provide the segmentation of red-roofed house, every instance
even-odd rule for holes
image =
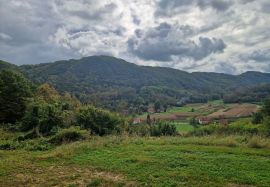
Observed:
[[[204,116],[203,117],[199,117],[198,120],[199,124],[206,125],[211,123],[212,121],[212,119],[208,117]]]

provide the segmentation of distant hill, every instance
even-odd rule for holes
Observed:
[[[4,69],[8,69],[19,70],[19,67],[13,64],[0,60],[0,70]]]
[[[231,75],[216,73],[207,73],[201,72],[189,73],[175,69],[160,67],[139,66],[114,57],[104,56],[92,56],[77,60],[73,59],[65,61],[58,61],[53,63],[49,63],[34,65],[24,65],[19,67],[30,79],[36,83],[42,83],[47,82],[56,87],[59,91],[63,92],[67,91],[76,95],[81,101],[105,107],[119,111],[127,110],[132,113],[146,110],[149,105],[159,100],[165,105],[169,105],[180,104],[184,102],[205,102],[212,99],[222,99],[224,95],[233,92],[238,89],[252,87],[257,85],[270,83],[270,73],[249,72],[239,75]]]

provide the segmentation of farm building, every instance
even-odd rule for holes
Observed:
[[[199,117],[198,120],[199,124],[204,125],[210,124],[212,121],[212,119],[208,117],[204,116],[203,117]]]
[[[136,118],[133,120],[133,124],[138,124],[142,122],[140,118]]]

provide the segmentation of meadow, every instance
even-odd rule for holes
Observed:
[[[242,186],[269,186],[270,182],[270,139],[258,136],[234,136],[177,137],[136,137],[122,136],[92,137],[87,140],[55,147],[46,151],[27,151],[23,149],[0,151],[0,186],[29,186],[33,185],[40,186],[201,186],[231,186],[235,187]]]

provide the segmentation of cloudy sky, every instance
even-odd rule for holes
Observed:
[[[175,68],[187,71],[209,71],[236,74],[251,70],[256,71],[270,72],[270,0],[264,0],[45,0],[0,0],[0,59],[19,64],[33,64],[94,55],[112,55],[140,65],[162,66]]]

